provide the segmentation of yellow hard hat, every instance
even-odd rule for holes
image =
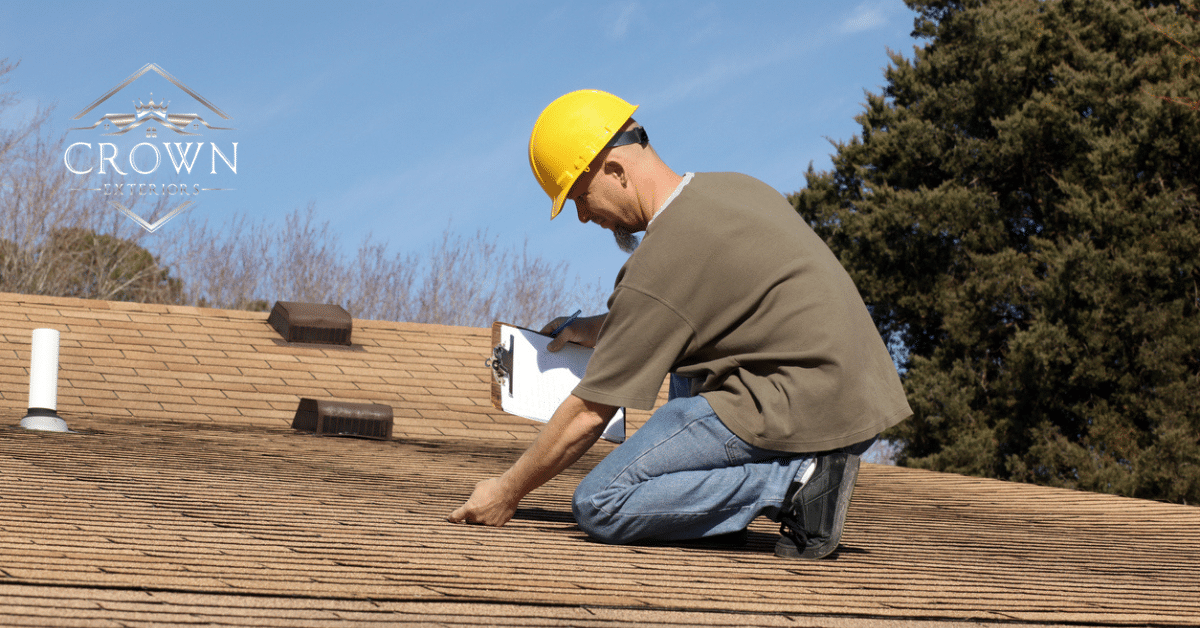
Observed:
[[[529,158],[534,175],[543,189],[553,201],[551,215],[552,219],[559,214],[572,185],[595,157],[609,142],[637,108],[618,97],[600,90],[580,90],[563,95],[546,107],[537,119],[530,137]]]

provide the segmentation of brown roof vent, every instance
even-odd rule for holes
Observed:
[[[268,323],[288,342],[335,344],[349,346],[351,342],[352,319],[349,313],[338,305],[278,301],[274,306],[268,318]]]
[[[390,406],[379,404],[359,403],[301,398],[292,425],[293,429],[311,432],[321,435],[351,436],[383,440],[391,439],[393,424],[393,412]]]

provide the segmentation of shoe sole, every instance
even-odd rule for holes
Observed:
[[[788,537],[781,537],[777,542],[775,548],[775,555],[784,558],[814,560],[823,558],[834,552],[838,547],[843,530],[846,516],[856,482],[860,461],[860,456],[846,453],[847,459],[843,468],[835,514],[834,526],[830,537],[820,544],[809,544],[801,551]]]

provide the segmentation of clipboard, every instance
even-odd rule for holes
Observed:
[[[546,349],[552,337],[531,330],[496,321],[492,328],[492,355],[485,363],[492,369],[491,401],[496,409],[531,420],[546,423],[582,378],[593,350],[573,343],[567,343],[560,351],[552,353]],[[619,444],[625,440],[625,409],[619,408],[600,437]]]

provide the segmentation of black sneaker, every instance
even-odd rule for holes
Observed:
[[[776,543],[775,554],[780,557],[813,560],[822,558],[833,552],[838,546],[857,476],[860,460],[859,454],[840,450],[817,457],[814,461],[816,468],[806,483],[794,483],[785,502],[780,518],[782,538]]]

